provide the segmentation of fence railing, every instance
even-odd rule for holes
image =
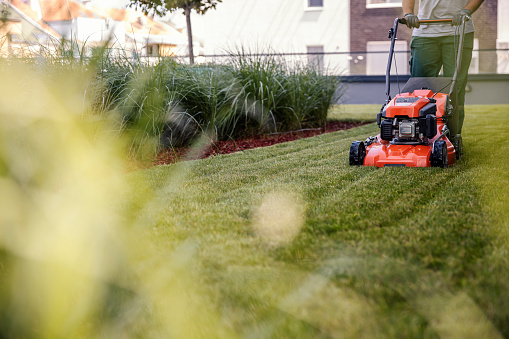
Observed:
[[[274,57],[287,64],[304,65],[311,64],[321,69],[328,74],[341,76],[364,75],[381,75],[385,74],[388,56],[388,49],[383,45],[376,47],[382,50],[362,51],[356,51],[285,53],[274,52],[270,53],[255,53],[241,54],[243,58],[251,57],[255,58]],[[509,48],[500,49],[474,49],[469,71],[470,74],[509,74]],[[120,55],[148,64],[154,64],[166,57],[145,55],[146,50],[134,52],[126,49],[106,48],[107,54]],[[408,75],[409,71],[410,50],[395,50],[394,61],[392,69],[392,74]],[[208,55],[195,55],[195,63],[213,63],[222,64],[230,61],[236,54],[212,54]],[[42,46],[37,45],[18,49],[37,56],[40,51],[32,51],[32,47],[40,50]],[[185,63],[190,59],[185,55],[174,55],[170,57],[176,59],[180,62]],[[86,56],[71,50],[71,55],[78,55],[81,59]],[[9,50],[0,50],[0,52],[9,52]]]
[[[248,57],[261,57],[268,56],[280,58],[288,63],[313,64],[332,74],[339,75],[384,75],[386,69],[388,57],[388,51],[352,51],[348,52],[301,53],[257,53],[242,55]],[[473,49],[472,58],[469,74],[509,74],[509,49]],[[392,72],[404,75],[409,73],[409,69],[410,51],[395,51],[395,57],[393,63]],[[229,54],[218,54],[214,55],[199,55],[195,57],[195,62],[200,63],[223,63],[233,57]],[[182,56],[178,58],[185,62],[187,58]]]

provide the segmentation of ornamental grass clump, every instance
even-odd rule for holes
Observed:
[[[243,87],[243,99],[241,107],[244,115],[257,121],[260,127],[259,133],[273,132],[277,131],[278,127],[281,123],[277,118],[277,112],[285,92],[283,81],[285,74],[284,64],[277,56],[273,55],[248,54],[244,50],[240,50],[236,55],[232,55],[230,59],[230,65]]]
[[[172,144],[184,144],[203,132],[215,139],[222,139],[233,138],[236,132],[241,126],[239,122],[240,117],[236,98],[243,92],[239,82],[229,68],[215,65],[207,66],[187,66],[179,65],[168,77],[165,87],[176,95],[176,100],[168,102],[164,137],[163,141]],[[172,139],[167,139],[170,131]],[[184,135],[181,126],[185,126]],[[174,138],[176,134],[179,138]]]
[[[302,66],[295,69],[290,70],[288,76],[284,78],[285,93],[282,104],[282,121],[289,123],[285,128],[289,129],[324,126],[326,124],[329,108],[339,100],[339,80],[334,76],[322,75],[318,68],[311,66]]]
[[[94,102],[98,112],[109,114],[115,112],[127,131],[136,131],[137,137],[159,139],[159,146],[168,147],[188,145],[205,133],[213,140],[226,140],[264,134],[324,126],[329,107],[338,101],[337,90],[339,83],[336,77],[324,75],[315,67],[299,65],[290,67],[281,56],[273,54],[249,54],[241,52],[231,55],[226,64],[184,65],[169,59],[161,59],[154,65],[132,62],[128,59],[108,60],[99,69],[93,92],[100,95],[95,95]]]
[[[230,64],[241,81],[246,92],[247,114],[255,115],[264,128],[259,132],[276,131],[291,131],[296,129],[321,127],[325,125],[329,107],[339,100],[338,90],[339,84],[338,78],[326,74],[315,65],[298,62],[288,62],[283,55],[267,52],[262,54],[254,53],[249,53],[242,49],[235,53],[231,53]]]
[[[160,147],[160,138],[164,131],[167,118],[166,107],[171,107],[173,102],[177,102],[177,93],[168,88],[166,80],[176,66],[175,62],[171,60],[160,62],[153,66],[144,64],[138,61],[125,58],[108,58],[97,70],[96,76],[89,86],[90,94],[94,109],[97,114],[115,120],[121,134],[126,134],[131,141],[130,148],[130,154],[136,158],[147,160],[152,158]]]

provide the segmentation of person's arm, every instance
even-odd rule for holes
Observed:
[[[415,0],[403,0],[402,3],[403,16],[404,15],[410,13],[414,13],[415,4]],[[481,1],[482,3],[482,0],[476,0],[474,1]],[[474,0],[470,0],[473,2]]]
[[[467,9],[473,13],[480,7],[484,0],[469,0],[467,4],[464,8],[465,9]]]
[[[469,0],[466,6],[458,12],[454,14],[453,15],[452,20],[452,24],[453,26],[460,25],[464,16],[471,16],[480,6],[483,2],[485,0]]]
[[[412,12],[414,12],[415,4],[415,0],[403,0],[402,3],[402,8],[407,27],[411,28],[416,27],[420,27],[419,20],[417,16]]]

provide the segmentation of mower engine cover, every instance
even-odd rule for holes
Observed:
[[[431,114],[436,114],[437,117],[443,117],[444,115],[448,99],[448,95],[441,93],[433,94],[433,92],[429,90],[416,90],[412,93],[402,93],[398,95],[385,106],[382,117],[385,118],[406,117],[411,118],[417,118]]]
[[[412,95],[409,93],[404,93],[399,95],[395,98],[387,105],[385,114],[384,118],[394,118],[399,116],[401,117],[405,116],[409,118],[419,118],[420,110],[429,104],[430,104],[429,98],[424,95],[420,95],[415,92],[420,92],[415,90],[414,95]],[[430,91],[431,95],[434,94]]]

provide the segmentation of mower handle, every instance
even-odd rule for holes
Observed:
[[[424,24],[433,24],[448,23],[452,23],[452,18],[447,18],[449,19],[423,19],[419,20],[419,23]],[[407,22],[405,18],[399,18],[398,21],[399,23],[407,25],[406,24]],[[470,16],[466,16],[466,21],[470,20]]]
[[[382,108],[380,113],[377,113],[381,116],[383,108],[389,103],[391,99],[390,92],[390,74],[398,26],[399,23],[406,25],[407,22],[405,18],[396,18],[394,21],[394,26],[389,31],[389,39],[391,39],[391,43],[389,53],[389,58],[387,66],[386,75],[386,101]],[[452,79],[452,83],[449,95],[451,96],[455,92],[457,96],[457,83],[458,71],[460,67],[462,59],[462,53],[464,38],[465,30],[465,26],[467,21],[471,20],[470,16],[466,15],[462,17],[460,27],[460,35],[457,59],[456,62],[456,68]],[[425,19],[419,20],[419,23],[428,24],[445,23],[449,22],[452,23],[452,17],[447,19]],[[377,121],[378,123],[382,117],[377,117]]]

